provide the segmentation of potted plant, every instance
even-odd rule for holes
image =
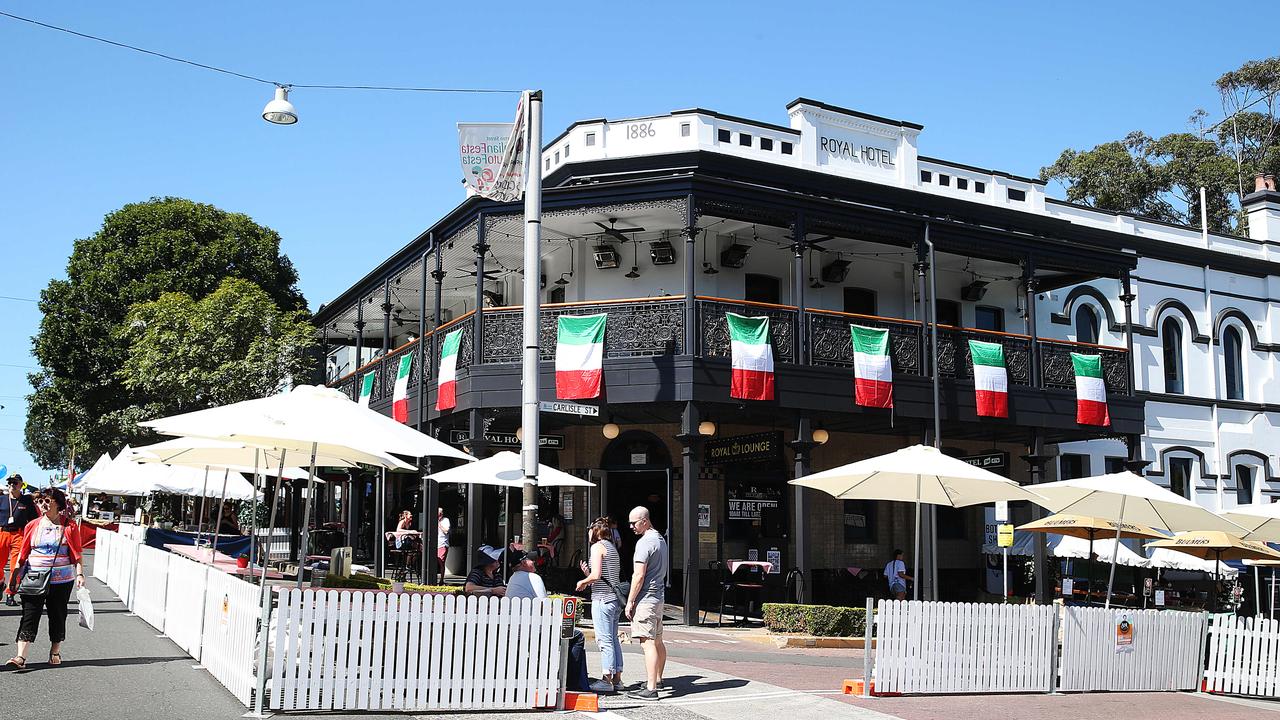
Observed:
[[[250,559],[250,554],[246,551],[241,553],[237,558],[236,563],[238,568],[248,568]]]

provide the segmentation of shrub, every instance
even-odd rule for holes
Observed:
[[[345,589],[390,590],[393,581],[364,574],[354,574],[348,578],[332,575],[325,575],[324,582],[324,588]],[[404,587],[407,592],[442,594],[459,594],[463,588],[456,586],[433,586],[410,583],[405,583]]]
[[[772,632],[805,634],[817,636],[838,637],[851,637],[864,635],[865,629],[865,608],[772,603],[764,603],[763,608],[765,626]]]

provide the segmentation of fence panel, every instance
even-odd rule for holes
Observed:
[[[132,609],[138,616],[162,633],[164,629],[168,583],[168,569],[171,556],[169,552],[142,545],[137,548],[137,554]]]
[[[99,528],[95,534],[94,562],[92,572],[93,577],[105,583],[108,581],[111,552],[116,534],[108,530]]]
[[[113,546],[109,561],[107,584],[126,606],[130,606],[132,595],[132,578],[136,557],[136,553],[139,543],[136,541],[117,534],[113,539]]]
[[[877,690],[896,693],[960,693],[1051,692],[1053,688],[1053,662],[1056,649],[1056,610],[1051,606],[895,601],[881,601],[875,623],[876,640],[874,677]]]
[[[1207,667],[1204,673],[1204,683],[1206,691],[1272,698],[1280,697],[1280,620],[1269,620],[1262,616],[1245,618],[1228,615],[1214,615],[1209,617]]]
[[[246,706],[250,705],[254,683],[255,656],[254,652],[257,627],[261,612],[259,588],[234,576],[212,570],[207,572],[207,585],[200,660],[210,673]]]
[[[1149,610],[1111,610],[1100,608],[1066,607],[1062,638],[1061,672],[1059,689],[1063,691],[1168,691],[1197,689],[1202,672],[1202,643],[1205,615],[1201,613]],[[1117,623],[1120,613],[1128,613],[1133,626],[1131,651],[1121,651],[1117,638]]]
[[[259,528],[256,534],[256,540],[265,553],[267,561],[287,560],[292,557],[289,548],[289,528],[274,528],[269,534],[267,529]]]
[[[164,633],[197,661],[201,660],[202,625],[205,613],[206,589],[209,570],[207,566],[173,555],[169,560],[164,627]]]
[[[291,590],[280,596],[268,707],[280,710],[462,710],[515,709],[552,706],[558,691],[560,656],[558,636],[560,601],[339,591]],[[498,662],[509,657],[525,659],[523,664]]]

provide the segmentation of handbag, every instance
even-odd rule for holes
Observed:
[[[47,568],[32,569],[28,563],[22,578],[16,590],[16,594],[26,597],[37,598],[44,597],[48,592],[53,567]],[[60,539],[54,554],[56,558],[65,539],[65,526],[62,530]]]

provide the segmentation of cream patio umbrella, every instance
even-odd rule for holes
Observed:
[[[1123,472],[1036,485],[1036,492],[1048,500],[1057,512],[1108,518],[1117,521],[1116,538],[1120,537],[1123,523],[1135,523],[1177,532],[1198,530],[1241,531],[1238,526],[1189,500],[1131,472]],[[1105,607],[1109,607],[1114,581],[1116,563],[1112,561],[1110,569]]]
[[[1280,542],[1280,504],[1273,503],[1241,505],[1221,512],[1223,516],[1239,525],[1248,531],[1242,535],[1242,539],[1269,542]],[[1255,604],[1260,610],[1261,603],[1259,593],[1261,585],[1259,570],[1255,565],[1254,570]],[[1272,585],[1274,586],[1274,566],[1272,567]],[[1274,587],[1271,593],[1274,597]]]
[[[281,451],[281,463],[289,452],[309,452],[311,457],[306,499],[302,521],[302,541],[299,551],[298,588],[302,585],[304,561],[309,545],[309,527],[317,461],[321,453],[383,468],[414,470],[413,466],[392,457],[391,453],[415,457],[438,456],[472,460],[471,456],[353,401],[337,390],[320,386],[300,386],[287,393],[184,414],[140,424],[164,434],[227,440]],[[272,523],[279,493],[273,498]]]
[[[1028,501],[1046,507],[1045,499],[1022,487],[1013,481],[944,454],[932,446],[916,445],[883,455],[866,459],[792,480],[790,484],[821,490],[838,499],[884,500],[915,503],[915,548],[914,565],[918,572],[920,557],[920,505],[926,504],[960,507],[1003,501]],[[919,583],[915,587],[915,599],[919,599]]]
[[[1171,549],[1206,560],[1214,561],[1215,568],[1220,567],[1223,560],[1255,560],[1280,561],[1280,554],[1260,542],[1245,540],[1233,533],[1218,531],[1195,531],[1178,534],[1174,537],[1147,543],[1147,547]],[[1215,586],[1214,605],[1217,606],[1216,583],[1220,576],[1215,572]]]

